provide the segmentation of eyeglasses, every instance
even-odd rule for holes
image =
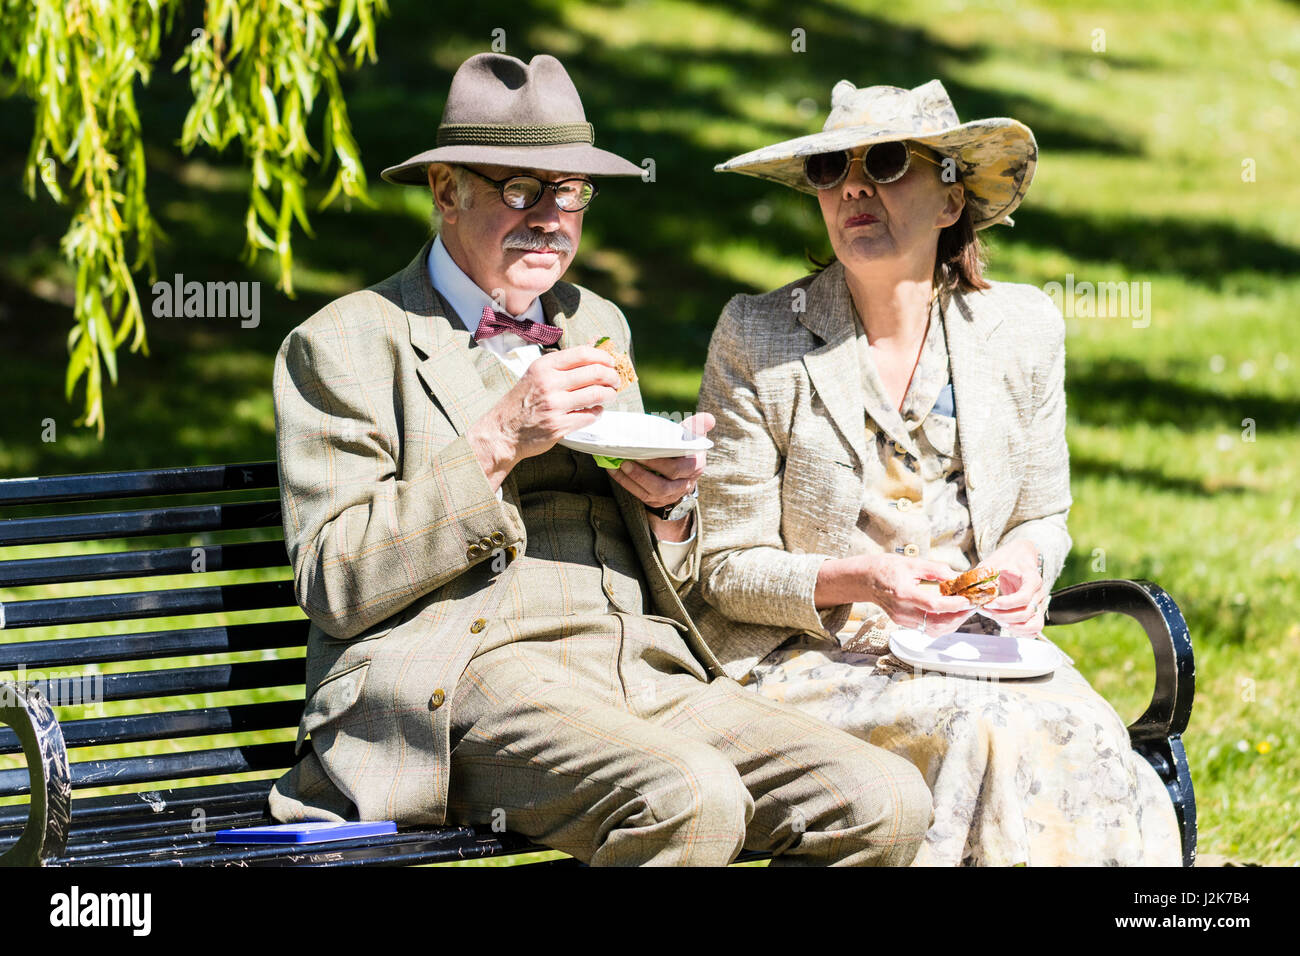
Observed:
[[[860,158],[865,176],[877,184],[888,184],[901,179],[910,167],[910,157],[915,156],[941,168],[943,164],[914,149],[903,140],[873,144]],[[810,155],[804,159],[804,172],[807,182],[819,190],[836,187],[845,180],[853,162],[860,160],[847,150]]]
[[[575,212],[585,209],[598,192],[596,185],[589,180],[578,178],[565,179],[557,182],[542,181],[532,175],[517,175],[498,180],[489,177],[468,166],[461,167],[496,187],[503,203],[510,208],[519,210],[531,208],[539,201],[545,189],[554,191],[556,204],[562,211]]]

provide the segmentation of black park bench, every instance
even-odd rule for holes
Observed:
[[[487,826],[406,827],[391,835],[307,846],[217,844],[216,830],[271,823],[266,800],[272,782],[296,761],[293,743],[303,705],[308,620],[297,607],[283,539],[275,462],[0,480],[0,726],[0,795],[0,855],[0,864],[39,866],[118,865],[420,865],[543,850],[524,837]],[[1167,788],[1181,828],[1184,864],[1194,864],[1197,812],[1181,736],[1190,715],[1194,689],[1193,652],[1184,618],[1168,594],[1151,582],[1111,580],[1082,583],[1053,593],[1047,624],[1066,625],[1112,611],[1137,619],[1150,639],[1157,669],[1151,706],[1129,728],[1133,748],[1154,766]],[[185,575],[183,582],[148,591],[139,578]],[[165,617],[160,629],[140,629],[144,620]],[[114,790],[73,800],[73,791]],[[59,543],[73,546],[70,554],[50,555]]]

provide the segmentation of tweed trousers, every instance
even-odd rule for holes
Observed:
[[[528,554],[517,556],[511,587],[503,594],[452,700],[448,822],[502,825],[594,865],[724,865],[743,848],[774,852],[777,864],[907,865],[931,822],[931,796],[919,774],[906,760],[795,710],[744,690],[728,677],[712,680],[690,651],[676,621],[648,613],[642,570],[605,475],[588,456],[559,447],[517,465],[513,473],[528,534]],[[487,386],[500,390],[503,368],[484,350],[475,348],[475,363]]]
[[[909,762],[795,710],[750,693],[726,677],[708,683],[673,628],[655,620],[617,614],[579,619],[535,618],[498,631],[500,643],[472,659],[462,679],[453,711],[448,822],[500,824],[594,865],[725,865],[742,849],[772,851],[775,864],[908,865],[932,820],[930,793]]]

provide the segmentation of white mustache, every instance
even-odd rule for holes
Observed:
[[[561,232],[548,233],[530,228],[510,232],[503,240],[502,246],[503,250],[539,251],[549,249],[564,254],[572,252],[572,244],[568,236]]]

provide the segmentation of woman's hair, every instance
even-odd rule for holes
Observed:
[[[934,287],[942,293],[981,291],[992,287],[982,274],[986,261],[985,246],[975,230],[968,202],[955,222],[941,230],[937,241]],[[834,252],[823,262],[809,253],[808,257],[813,266],[813,272],[819,272],[835,261]]]
[[[983,269],[986,262],[985,247],[974,228],[969,204],[965,204],[956,222],[941,230],[937,244],[935,274],[935,286],[942,292],[960,291],[964,292],[977,291],[991,288],[990,283],[983,278]]]

